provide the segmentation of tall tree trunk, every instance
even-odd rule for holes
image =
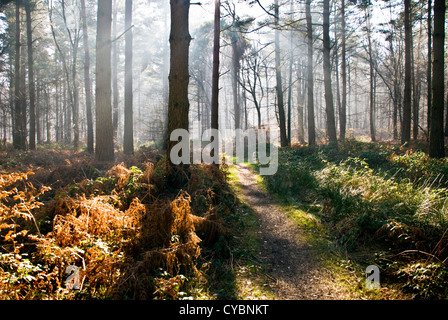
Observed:
[[[297,90],[298,104],[297,102],[298,120],[298,140],[300,144],[304,144],[305,143],[304,134],[304,92],[305,94],[304,88],[306,88],[305,81],[303,80],[304,74],[303,63],[301,59],[300,61],[297,68],[297,77],[298,81]]]
[[[119,99],[118,76],[118,50],[117,41],[114,41],[112,45],[112,90],[113,94],[112,99],[113,124],[114,136],[114,141],[118,141],[117,136],[118,132],[119,112],[118,113],[119,105]],[[117,5],[117,0],[113,0],[113,7],[112,30],[112,34],[113,38],[117,37],[117,16],[118,10]]]
[[[167,133],[168,127],[168,107],[169,85],[169,50],[170,50],[168,41],[169,35],[169,27],[168,22],[170,18],[169,15],[170,14],[169,1],[164,1],[163,7],[164,13],[164,29],[163,36],[164,34],[163,55],[163,68],[162,72],[163,78],[163,109],[161,118],[162,124],[161,131],[162,129],[162,136],[165,137]],[[163,139],[162,149],[165,150],[167,149],[167,143],[166,139]]]
[[[369,121],[371,141],[376,142],[376,119],[375,96],[375,88],[374,84],[375,78],[375,73],[373,55],[372,41],[371,28],[371,22],[370,5],[366,3],[365,8],[365,14],[368,46],[369,68],[369,78],[370,82],[369,99]]]
[[[430,126],[429,156],[433,158],[443,158],[445,155],[444,140],[444,132],[443,128],[444,122],[444,84],[445,80],[444,69],[444,52],[445,30],[445,15],[446,7],[445,0],[434,0],[434,21],[433,52],[434,58],[433,62],[432,95],[432,102]]]
[[[394,26],[391,34],[391,38],[389,42],[390,59],[390,63],[393,67],[393,98],[392,96],[393,104],[392,116],[393,136],[394,141],[399,139],[398,131],[398,121],[399,99],[399,93],[400,91],[399,86],[399,82],[398,84],[399,78],[398,65],[395,52],[393,38],[395,34]]]
[[[405,86],[404,90],[403,113],[402,133],[401,140],[402,144],[410,142],[411,132],[411,123],[412,101],[412,84],[411,80],[412,74],[411,58],[412,42],[411,44],[412,29],[410,17],[411,7],[411,0],[405,0],[405,15],[404,19],[405,29]]]
[[[327,134],[330,142],[337,142],[337,136],[335,123],[334,102],[331,83],[331,74],[330,51],[330,46],[331,48],[329,31],[330,9],[330,5],[329,0],[324,0],[323,15],[323,59],[324,77],[325,91],[326,113],[327,118],[326,120],[328,133]]]
[[[82,24],[83,34],[84,56],[85,56],[84,63],[84,79],[85,89],[86,107],[87,129],[87,153],[94,153],[94,140],[93,127],[92,104],[92,94],[90,74],[90,56],[88,40],[88,31],[87,26],[86,11],[85,0],[81,0],[81,6]]]
[[[215,0],[215,6],[214,29],[213,59],[212,83],[211,122],[211,129],[219,129],[219,119],[218,115],[219,111],[219,66],[220,62],[219,58],[220,48],[220,0]],[[236,87],[234,85],[234,97],[237,96]],[[239,118],[239,114],[235,113],[235,120]],[[235,74],[238,70],[233,70]],[[236,102],[235,107],[239,104]],[[238,77],[237,73],[234,77]]]
[[[306,0],[306,10],[307,32],[307,93],[308,129],[308,141],[309,145],[315,145],[316,143],[315,129],[314,108],[314,94],[313,63],[313,31],[312,27],[311,6],[311,0]]]
[[[190,0],[170,0],[171,14],[170,51],[169,97],[168,110],[167,155],[167,159],[170,160],[170,155],[172,148],[178,143],[175,141],[170,141],[170,136],[173,131],[177,129],[189,130],[189,101],[188,96],[189,74],[189,49],[191,38],[189,31],[189,16]],[[168,161],[168,166],[171,166],[170,161]]]
[[[340,77],[339,62],[339,56],[338,35],[338,30],[336,26],[334,32],[335,40],[334,47],[332,56],[333,60],[335,77],[336,87],[336,98],[337,108],[336,106],[334,110],[338,110],[338,115],[340,115],[342,106],[341,99]],[[336,128],[337,130],[338,122],[338,116],[336,115],[336,111],[335,112],[335,120]]]
[[[339,115],[340,133],[340,139],[345,140],[346,131],[347,115],[347,77],[346,54],[346,27],[345,16],[346,18],[345,11],[345,0],[342,0],[341,11],[341,70],[342,86],[341,107]]]
[[[24,150],[26,149],[26,104],[25,89],[22,83],[22,78],[24,78],[24,69],[22,63],[21,28],[21,19],[20,8],[22,4],[22,0],[18,0],[16,3],[16,19],[15,58],[15,62],[14,93],[14,117],[13,140],[13,145],[15,149]]]
[[[292,115],[291,111],[292,107],[292,84],[293,66],[294,52],[293,47],[294,33],[292,29],[290,31],[290,50],[289,73],[288,96],[288,106],[287,131],[287,135],[288,143],[291,147],[292,138],[291,127],[291,120]],[[294,20],[293,10],[294,8],[294,0],[290,0],[290,4],[291,20]]]
[[[432,99],[432,0],[428,0],[428,12],[427,31],[428,35],[427,44],[428,55],[427,66],[427,126],[428,132],[430,127],[430,118]]]
[[[214,32],[213,57],[212,84],[211,111],[211,128],[218,130],[219,128],[219,84],[220,46],[220,23],[221,19],[220,14],[220,0],[215,0]],[[235,120],[235,126],[239,128],[240,121],[238,99],[235,100],[235,97],[238,97],[238,87],[235,83],[234,88]],[[237,65],[234,69],[234,74],[233,79],[238,79],[239,61],[239,57],[235,57],[235,49],[234,52],[234,66]],[[219,152],[214,148],[211,153],[211,157],[214,159],[215,165],[219,165]],[[220,139],[216,135],[213,139]],[[234,47],[237,44],[233,44]]]
[[[112,116],[111,93],[111,33],[112,5],[111,1],[98,1],[98,8],[97,21],[96,58],[96,142],[95,157],[97,161],[112,161],[114,158],[114,150],[113,131]]]
[[[414,56],[415,54],[413,49],[412,52],[412,86],[413,90],[412,99],[412,104],[413,126],[413,139],[417,141],[419,129],[419,108],[421,92],[421,85],[420,72],[417,70],[416,72],[416,60],[420,61],[421,57],[420,55],[421,51],[422,35],[422,23],[420,19],[420,24],[418,42],[416,50],[417,54],[416,59]]]
[[[26,0],[25,3],[27,34],[28,63],[28,72],[29,94],[29,100],[30,104],[29,109],[29,117],[30,121],[29,126],[30,126],[29,133],[29,148],[34,151],[36,147],[36,122],[35,113],[36,115],[35,106],[35,85],[34,72],[33,49],[32,31],[31,8],[31,0]]]
[[[24,116],[21,119],[22,122],[21,127],[23,128],[21,136],[21,143],[24,149],[28,148],[27,147],[27,126],[28,122],[27,111],[27,94],[26,96],[27,91],[26,84],[27,58],[26,49],[24,44],[22,41],[21,45],[20,64],[20,91],[21,95],[22,103],[20,104],[22,109],[20,113]],[[21,14],[23,20],[23,10]],[[23,0],[22,1],[22,7],[24,4]]]
[[[124,153],[129,155],[134,153],[133,119],[133,78],[132,74],[133,68],[133,31],[131,27],[132,25],[132,0],[126,0],[125,13],[125,30],[127,30],[125,38],[125,98],[124,131],[123,149]]]
[[[444,133],[445,137],[448,137],[448,91],[446,92],[445,107],[445,128]]]
[[[279,17],[279,5],[278,0],[275,0],[274,4],[275,12],[275,57],[276,79],[276,83],[277,101],[279,117],[280,135],[281,146],[284,147],[288,146],[288,142],[286,130],[286,120],[284,106],[283,86],[282,82],[281,65],[280,48],[280,44]]]

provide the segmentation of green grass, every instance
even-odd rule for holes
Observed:
[[[278,173],[272,176],[258,177],[265,190],[273,194],[290,217],[305,231],[306,239],[316,247],[327,264],[331,266],[342,282],[346,282],[354,296],[366,296],[371,299],[395,297],[399,287],[416,298],[447,298],[447,291],[439,284],[445,279],[446,267],[441,261],[447,259],[448,253],[444,248],[448,241],[443,235],[448,228],[448,168],[448,161],[430,159],[422,150],[412,150],[393,145],[369,143],[352,140],[348,140],[337,147],[329,145],[280,150]],[[380,265],[384,283],[392,291],[367,292],[362,283],[365,278],[363,271],[370,264]],[[431,274],[434,283],[430,284],[427,277],[419,277],[420,273]],[[437,258],[432,259],[427,253],[436,253]],[[400,255],[411,250],[412,254]],[[430,263],[436,263],[436,268]]]

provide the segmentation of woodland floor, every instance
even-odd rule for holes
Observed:
[[[337,151],[328,146],[283,150],[279,155],[279,169],[276,175],[262,177],[257,174],[257,166],[242,164],[218,167],[203,165],[191,166],[189,180],[178,188],[167,179],[162,155],[155,149],[143,148],[131,158],[118,153],[114,163],[98,164],[86,153],[44,148],[31,152],[3,151],[0,156],[0,298],[17,299],[147,299],[250,300],[443,299],[447,297],[448,270],[446,266],[448,245],[447,190],[448,160],[431,160],[422,152],[401,149],[392,145],[368,144],[352,140],[340,145]],[[67,265],[82,265],[86,284],[79,293],[62,288],[67,277],[64,271]],[[373,264],[381,267],[381,289],[366,289],[366,267]],[[20,205],[34,209],[35,218],[18,210],[12,217],[9,210]],[[176,213],[174,222],[162,218]],[[169,260],[172,251],[179,255]],[[52,188],[40,192],[43,186]],[[192,251],[185,254],[184,247]]]
[[[286,300],[306,300],[345,299],[349,298],[346,293],[332,285],[335,281],[331,273],[323,266],[313,251],[312,245],[305,240],[302,230],[288,218],[286,213],[279,207],[275,199],[270,195],[263,191],[257,183],[255,176],[250,167],[244,164],[237,165],[242,198],[256,213],[260,226],[259,230],[262,243],[258,257],[265,265],[265,272],[271,280],[269,286],[275,299]]]

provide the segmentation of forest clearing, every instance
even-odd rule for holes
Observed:
[[[207,0],[203,2],[148,0],[5,0],[0,6],[0,300],[116,301],[121,300],[169,301],[319,300],[447,300],[448,294],[448,161],[445,153],[448,133],[448,109],[445,50],[446,0],[391,0],[267,0],[245,1]],[[191,304],[181,305],[180,314],[211,316],[214,309]],[[222,306],[220,312],[265,312],[269,305]]]

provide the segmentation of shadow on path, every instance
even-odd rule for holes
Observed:
[[[259,220],[263,245],[259,254],[259,259],[267,265],[267,272],[274,280],[270,285],[275,295],[275,299],[295,300],[328,299],[343,299],[340,293],[334,291],[334,286],[328,285],[332,280],[331,276],[319,263],[313,255],[311,246],[304,241],[300,239],[301,231],[276,204],[274,199],[257,185],[254,174],[248,166],[242,164],[237,166],[240,185],[243,198],[256,213]]]

